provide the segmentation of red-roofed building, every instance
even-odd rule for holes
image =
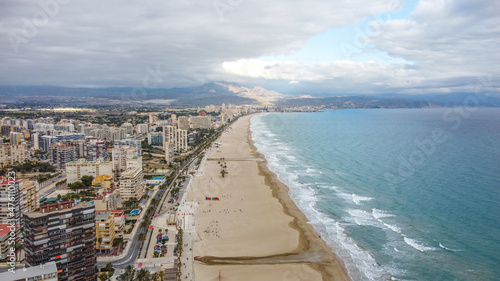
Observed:
[[[7,227],[11,225],[9,224],[0,224],[0,260],[3,260],[8,257],[6,256],[9,254],[9,250],[10,246],[8,243],[8,240],[10,232],[10,228]]]

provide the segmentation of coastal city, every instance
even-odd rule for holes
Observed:
[[[0,281],[471,281],[500,281],[500,1],[446,0],[370,0],[260,1],[238,0],[140,1],[0,0]]]
[[[211,105],[204,108],[173,109],[157,112],[121,112],[119,118],[110,121],[98,119],[101,114],[92,110],[73,109],[16,111],[0,120],[2,137],[0,147],[1,198],[0,205],[0,258],[6,261],[0,269],[2,280],[193,280],[193,243],[199,240],[193,217],[203,198],[216,202],[223,193],[199,193],[194,196],[190,193],[195,178],[200,176],[212,150],[220,151],[222,144],[216,141],[223,131],[231,130],[231,123],[243,116],[263,109],[222,104],[218,106]],[[211,235],[219,236],[216,220],[202,229]],[[218,176],[228,179],[232,171],[227,172],[225,164]],[[78,115],[83,119],[70,118]]]

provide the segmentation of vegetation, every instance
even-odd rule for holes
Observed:
[[[49,164],[49,163],[34,161],[30,161],[14,166],[9,166],[3,167],[0,171],[0,175],[5,175],[7,171],[14,171],[19,173],[23,173],[36,172],[46,173],[50,172],[51,173],[56,171],[55,167]]]

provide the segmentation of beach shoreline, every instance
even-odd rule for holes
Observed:
[[[344,267],[332,250],[319,236],[308,222],[306,217],[295,204],[288,194],[289,188],[278,179],[275,173],[269,170],[265,156],[258,152],[253,142],[250,120],[254,115],[241,116],[217,141],[221,143],[220,148],[213,148],[206,157],[213,159],[221,159],[228,170],[228,176],[222,177],[219,173],[221,161],[208,161],[201,176],[195,179],[188,199],[199,203],[194,219],[199,240],[194,243],[195,275],[197,280],[208,280],[221,271],[228,279],[235,280],[350,280]],[[222,200],[214,202],[204,200],[208,196],[218,196]]]

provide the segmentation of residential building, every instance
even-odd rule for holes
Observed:
[[[104,190],[95,198],[94,203],[96,211],[100,211],[115,210],[117,209],[118,202],[118,198],[121,192],[117,189],[107,189],[109,190]]]
[[[125,224],[125,216],[123,210],[112,210],[111,212],[114,214],[115,218],[115,232],[117,235],[117,237],[121,237],[122,236],[121,232],[123,231]]]
[[[59,142],[73,140],[85,140],[85,134],[81,133],[68,133],[64,134],[60,134],[56,136]]]
[[[0,224],[10,224],[13,220],[18,224],[20,220],[20,211],[21,207],[20,200],[20,188],[21,180],[19,179],[12,180],[7,177],[0,177]]]
[[[96,161],[87,161],[83,159],[78,160],[73,162],[66,163],[66,167],[67,183],[70,184],[80,180],[82,176],[89,175],[87,176],[92,176],[95,178],[100,175],[107,175],[114,176],[113,172],[112,163],[111,161],[98,160]]]
[[[186,130],[177,129],[176,141],[174,142],[175,150],[178,152],[183,152],[188,150],[188,131]]]
[[[145,189],[145,182],[143,176],[142,168],[136,167],[134,168],[129,168],[123,172],[120,181],[120,195],[122,203],[130,199],[130,198],[134,198],[138,200],[143,196]]]
[[[136,127],[136,133],[139,134],[144,134],[148,133],[149,129],[149,125],[146,123],[142,124],[137,124]]]
[[[41,139],[40,143],[41,149],[44,151],[48,151],[49,148],[51,144],[57,143],[58,141],[57,137],[53,136],[46,135],[42,136],[41,135],[40,141]]]
[[[12,245],[9,244],[10,233],[11,231],[10,224],[2,224],[4,223],[0,224],[0,260],[3,261],[6,259],[11,252],[10,249]],[[10,271],[9,274],[11,274]]]
[[[32,181],[24,179],[20,182],[19,186],[20,200],[20,213],[33,212],[39,208],[39,197],[38,199],[39,183],[36,181]]]
[[[55,130],[70,132],[76,131],[73,123],[67,122],[60,122],[54,125],[54,127]]]
[[[87,158],[87,144],[85,140],[86,139],[80,139],[78,140],[65,140],[61,141],[61,144],[65,144],[70,146],[74,148],[75,154],[75,159]]]
[[[158,116],[151,114],[149,114],[149,124],[153,124],[159,119]]]
[[[173,126],[165,126],[163,129],[164,150],[166,150],[166,143],[173,143],[174,145],[174,150],[178,152],[182,151],[186,151],[188,148],[187,142],[188,138],[188,131],[186,130],[182,130],[178,129]]]
[[[174,161],[174,153],[175,147],[173,143],[167,142],[166,142],[164,146],[165,148],[165,162],[168,164],[172,164]]]
[[[126,165],[127,169],[130,168],[137,168],[135,167],[142,169],[142,157],[135,156],[133,157],[127,157],[127,161],[126,159],[127,164]]]
[[[66,163],[71,162],[76,160],[76,153],[74,147],[70,146],[71,145],[57,144],[51,144],[48,150],[49,158],[49,163],[55,166],[60,169],[65,169],[66,165]]]
[[[40,135],[38,133],[34,133],[31,135],[32,145],[33,149],[37,150],[40,149]]]
[[[115,215],[111,212],[97,212],[95,217],[96,229],[96,239],[97,237],[96,249],[101,253],[107,253],[111,251],[114,239],[115,239],[115,221],[114,223]]]
[[[15,145],[21,144],[21,143],[24,139],[22,134],[18,132],[10,132],[10,144]]]
[[[0,145],[0,167],[2,167],[16,165],[23,163],[27,160],[27,150],[26,145],[27,144],[23,143],[22,144],[14,145]]]
[[[137,156],[137,149],[134,147],[127,146],[123,146],[118,148],[113,148],[111,149],[112,159],[113,169],[117,175],[120,175],[124,170],[128,168],[127,165],[127,160],[128,158],[132,158]]]
[[[92,187],[96,189],[108,190],[109,188],[110,190],[113,185],[113,177],[110,175],[105,174],[103,175],[99,175],[94,178],[92,182]]]
[[[152,133],[148,133],[148,143],[152,145],[162,145],[163,143],[163,132],[154,132]]]
[[[14,274],[11,272],[6,272],[0,273],[0,280],[5,281],[58,281],[58,272],[57,267],[55,262],[51,262],[34,267],[30,267],[20,268],[16,270]]]
[[[190,117],[184,116],[180,116],[178,119],[178,128],[182,130],[188,130],[190,129],[189,118]]]
[[[131,123],[128,122],[124,123],[119,127],[125,129],[127,134],[130,134],[130,136],[133,132],[133,125]]]
[[[106,141],[105,140],[97,139],[90,139],[87,143],[87,160],[91,161],[95,161],[99,159],[107,160],[108,159],[107,152]]]
[[[25,235],[24,238],[25,243],[24,248],[26,255],[26,263],[31,266],[36,266],[50,262],[55,262],[58,272],[58,281],[93,281],[97,280],[96,249],[95,211],[94,206],[87,202],[74,205],[74,200],[69,201],[57,202],[40,206],[40,212],[31,212],[23,214],[23,219]]]
[[[113,142],[115,148],[119,148],[124,146],[128,146],[136,148],[136,156],[140,156],[142,155],[141,144],[141,140],[129,139],[123,139],[121,140],[115,140],[114,143]]]
[[[211,127],[211,117],[209,116],[194,116],[196,117],[192,117],[191,120],[193,124],[192,128],[195,129],[210,129]]]

